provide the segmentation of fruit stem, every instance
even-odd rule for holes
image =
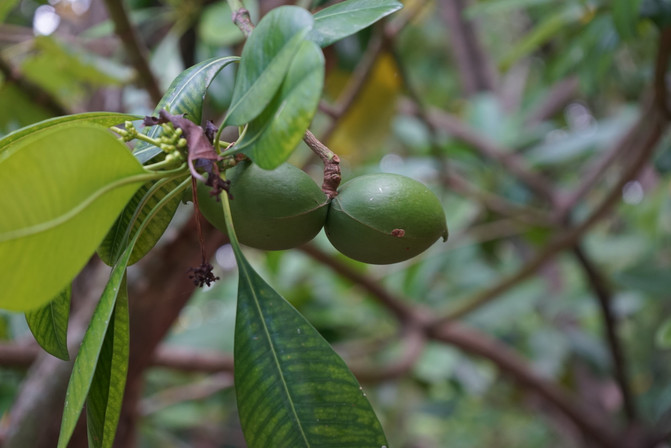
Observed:
[[[340,160],[338,156],[325,145],[321,142],[308,130],[306,130],[303,140],[312,151],[321,158],[324,164],[324,172],[323,183],[321,188],[324,193],[331,199],[337,196],[337,189],[341,181]]]

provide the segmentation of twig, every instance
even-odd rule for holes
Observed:
[[[243,5],[242,1],[238,0],[226,0],[232,12],[232,20],[234,24],[238,27],[246,38],[253,32],[254,26],[251,20],[249,12]]]
[[[49,92],[41,87],[40,85],[36,84],[22,76],[18,70],[12,68],[8,61],[0,56],[0,72],[5,76],[5,82],[12,83],[29,96],[32,101],[42,106],[55,116],[60,116],[67,115],[71,112],[64,106]]]
[[[577,245],[573,248],[573,252],[583,269],[591,287],[596,295],[601,311],[604,323],[606,336],[612,359],[614,374],[622,395],[625,415],[631,424],[636,420],[637,416],[635,405],[626,368],[628,364],[625,359],[624,351],[617,333],[617,322],[612,309],[612,294],[607,285],[604,278],[592,261],[580,246],[581,245]]]
[[[377,298],[387,309],[393,313],[401,323],[408,322],[423,321],[427,319],[420,310],[408,305],[402,300],[389,293],[380,283],[375,281],[364,275],[312,245],[307,244],[298,248],[301,251],[312,258],[329,267],[335,272],[360,286]]]
[[[344,90],[338,99],[336,105],[332,106],[332,110],[330,115],[334,118],[330,124],[320,136],[321,140],[327,142],[336,130],[339,123],[339,119],[344,116],[351,107],[365,86],[373,70],[374,66],[384,47],[384,38],[383,33],[378,30],[369,41],[368,46],[364,54],[347,83]]]
[[[165,389],[143,400],[139,403],[140,415],[145,416],[155,413],[166,408],[183,402],[199,400],[209,397],[222,390],[227,389],[233,386],[233,374],[226,372],[221,372],[203,379],[197,382],[191,383],[181,386]]]
[[[473,23],[464,18],[465,0],[453,0],[451,1],[440,2],[440,11],[450,34],[450,39],[463,87],[467,97],[479,92],[495,90],[495,79],[492,67],[477,37]]]
[[[312,151],[320,157],[324,165],[322,190],[331,200],[338,195],[337,190],[341,180],[340,160],[338,156],[322,143],[308,130],[305,133],[303,140]]]
[[[669,110],[668,95],[668,91],[666,75],[667,70],[671,56],[671,28],[665,28],[661,33],[659,40],[659,47],[656,58],[654,85],[655,95],[655,102],[657,107],[663,114],[666,119],[671,119],[671,113]]]
[[[565,107],[576,95],[578,90],[579,84],[577,77],[570,77],[559,82],[551,87],[541,103],[530,113],[526,120],[526,124],[533,126],[551,118]]]
[[[484,156],[499,163],[526,185],[534,192],[542,197],[552,204],[554,200],[554,190],[550,182],[542,176],[532,171],[526,166],[521,158],[506,148],[500,146],[482,135],[458,118],[432,107],[428,114],[428,119],[434,126],[447,132],[455,138],[470,145]],[[419,114],[418,106],[408,102],[401,104],[401,108],[405,113],[414,114]]]
[[[560,235],[546,246],[543,250],[530,259],[518,272],[505,278],[497,284],[481,291],[450,312],[444,317],[437,320],[435,325],[440,325],[460,318],[493,300],[506,291],[529,277],[558,253],[575,245],[581,238],[584,233],[607,214],[612,207],[621,197],[621,190],[627,182],[635,177],[649,159],[662,135],[665,125],[660,114],[652,110],[649,115],[646,124],[647,135],[642,141],[640,148],[629,148],[637,154],[635,159],[599,205],[585,221]]]
[[[428,333],[430,337],[453,345],[468,353],[480,356],[494,363],[499,369],[507,374],[520,384],[532,390],[562,411],[574,424],[593,440],[603,447],[612,448],[620,446],[618,439],[597,414],[589,411],[570,398],[565,391],[539,376],[530,369],[525,360],[497,341],[483,334],[455,323],[436,328]]]
[[[124,7],[124,2],[119,0],[105,0],[105,4],[109,15],[115,27],[115,33],[122,42],[132,64],[136,70],[139,77],[139,84],[146,89],[154,103],[161,102],[162,94],[158,81],[150,67],[147,56],[148,52],[146,48],[140,41],[134,28],[131,24],[127,13]]]

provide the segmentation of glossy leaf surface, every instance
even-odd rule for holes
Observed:
[[[44,350],[54,356],[63,360],[69,360],[69,354],[67,344],[67,334],[69,313],[70,311],[71,287],[67,286],[63,291],[59,293],[56,297],[44,306],[36,310],[25,313],[27,323],[35,339]]]
[[[195,65],[181,73],[172,83],[154,110],[155,116],[161,109],[167,109],[172,115],[185,114],[188,119],[201,126],[203,101],[208,87],[217,74],[230,63],[238,61],[238,57],[230,56],[210,59]],[[162,152],[158,147],[142,142],[136,146],[134,153],[137,159],[143,164],[158,154]],[[147,130],[146,134],[154,138],[159,136],[161,132],[160,126],[155,126]]]
[[[121,251],[124,245],[133,238],[141,225],[148,217],[151,211],[157,204],[161,200],[174,189],[178,187],[182,178],[161,180],[143,185],[128,203],[119,217],[114,224],[97,250],[98,254],[105,263],[111,266],[115,263],[115,258]],[[136,263],[153,248],[165,231],[172,219],[180,202],[180,197],[175,197],[158,212],[144,228],[136,243],[128,265]]]
[[[317,12],[314,16],[315,21],[314,28],[310,34],[309,38],[322,47],[328,46],[337,41],[355,33],[367,27],[403,7],[401,3],[395,0],[348,0],[334,5]]]
[[[270,11],[259,23],[249,37],[242,51],[240,66],[236,79],[233,95],[228,113],[224,121],[224,125],[244,125],[258,116],[273,99],[281,84],[294,56],[301,46],[305,37],[313,25],[313,18],[305,9],[293,6],[283,6]]]
[[[236,146],[236,150],[241,150],[262,168],[270,170],[275,168],[285,161],[300,142],[315,113],[322,91],[324,75],[324,58],[318,46],[311,41],[304,41],[293,60],[280,89],[263,113],[250,123],[244,138]]]
[[[95,250],[126,203],[143,183],[152,178],[138,163],[123,144],[103,128],[91,125],[41,131],[36,137],[23,139],[5,151],[0,158],[0,208],[4,216],[0,223],[0,282],[3,286],[0,307],[14,310],[29,311],[44,305],[65,288]]]
[[[129,245],[112,270],[110,277],[92,317],[76,358],[66,393],[65,404],[58,443],[58,448],[65,448],[68,444],[78,420],[92,384],[110,322],[118,299],[125,300],[127,292],[125,290],[125,276],[126,268],[133,246]],[[100,383],[96,383],[96,392],[100,392]],[[94,398],[94,402],[101,408],[98,398]],[[98,433],[103,434],[104,429]],[[103,406],[107,409],[107,403]]]
[[[112,447],[121,410],[128,367],[129,345],[129,327],[128,298],[125,275],[120,287],[109,328],[105,336],[86,405],[87,424],[89,447],[104,448]]]
[[[91,112],[87,113],[76,114],[48,119],[20,129],[9,134],[0,140],[0,153],[10,147],[19,143],[22,139],[30,137],[33,138],[38,134],[51,130],[57,127],[61,129],[71,126],[79,126],[83,124],[96,124],[107,127],[122,123],[127,120],[136,120],[140,117],[134,115],[106,112]]]

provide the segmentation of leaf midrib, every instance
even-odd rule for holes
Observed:
[[[263,329],[269,344],[275,366],[277,369],[281,381],[282,387],[287,397],[295,420],[306,447],[310,447],[310,444],[304,431],[302,425],[295,408],[293,398],[290,392],[280,365],[280,361],[272,341],[269,330],[266,324],[263,313],[260,306],[256,291],[251,282],[248,270],[248,264],[241,252],[237,253],[239,268],[241,277],[243,273],[248,284],[256,310],[261,318]]]

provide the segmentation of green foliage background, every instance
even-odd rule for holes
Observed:
[[[461,139],[453,127],[427,117],[448,115],[504,152],[518,156],[530,170],[545,177],[556,194],[573,191],[584,177],[584,170],[609,151],[635,121],[653,87],[659,26],[667,26],[671,17],[666,1],[500,0],[468,1],[462,18],[474,25],[494,87],[468,91],[460,71],[459,42],[448,22],[442,1],[408,0],[403,11],[385,22],[326,48],[325,102],[333,107],[370,62],[369,77],[335,127],[323,107],[310,127],[342,157],[344,180],[366,172],[398,172],[423,181],[440,197],[447,214],[451,240],[410,261],[390,266],[367,266],[338,255],[321,233],[309,249],[267,253],[245,249],[245,253],[264,279],[288,299],[336,349],[359,377],[393,447],[569,447],[584,444],[579,432],[528,386],[520,386],[488,359],[440,342],[425,341],[415,347],[393,313],[351,277],[340,275],[327,263],[315,263],[314,250],[383,287],[411,307],[439,315],[467,306],[480,291],[515,273],[562,230],[547,224],[553,208],[502,164],[476,150],[477,142]],[[664,137],[636,183],[627,184],[612,212],[583,235],[580,242],[608,289],[638,417],[649,427],[668,427],[671,404],[671,277],[671,160],[668,138]],[[563,251],[528,278],[458,320],[515,352],[536,372],[618,428],[626,420],[599,304],[582,268],[570,251]],[[56,6],[63,23],[54,35],[32,37],[31,21],[41,2],[25,1],[6,11],[0,34],[0,61],[16,68],[20,76],[2,70],[0,89],[0,136],[65,111],[112,109],[131,114],[149,114],[154,107],[146,92],[132,81],[133,70],[121,51],[105,52],[97,46],[114,36],[111,24],[67,13],[65,1]],[[149,368],[140,407],[139,446],[245,446],[235,409],[235,393],[225,375]],[[164,91],[181,70],[196,62],[239,54],[242,38],[221,1],[126,1],[132,21],[149,50],[151,63]],[[166,348],[215,351],[222,356],[232,356],[237,281],[231,250],[221,247],[214,258],[220,282],[193,295],[163,343]],[[29,372],[0,358],[0,434],[6,433],[11,409]],[[571,212],[578,223],[611,191],[628,159],[608,169]],[[208,90],[204,118],[221,122],[231,101],[232,74],[224,69]],[[0,310],[0,341],[8,347],[29,337],[22,316]],[[321,167],[302,144],[289,159],[319,179]],[[540,109],[560,84],[570,86],[570,93],[552,114],[537,119]],[[181,205],[171,228],[177,230],[191,212],[191,206]],[[373,59],[377,42],[393,27],[399,27]],[[255,2],[246,2],[255,20],[267,10]],[[189,54],[179,51],[188,34],[194,38]],[[52,102],[33,94],[36,90],[47,93]],[[300,4],[315,9],[319,1]]]

